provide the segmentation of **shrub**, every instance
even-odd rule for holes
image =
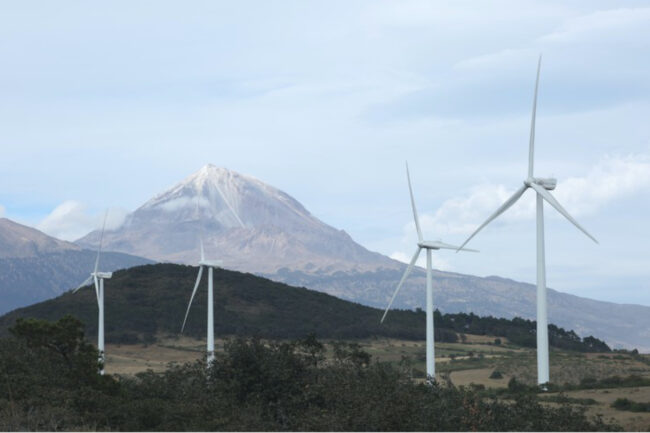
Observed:
[[[635,402],[626,398],[618,398],[612,403],[611,407],[620,410],[635,412],[650,412],[650,402]]]
[[[490,374],[489,378],[492,379],[502,379],[503,377],[502,373],[500,371],[496,370],[495,370]]]

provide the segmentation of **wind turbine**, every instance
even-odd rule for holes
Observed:
[[[88,278],[72,292],[75,293],[83,287],[87,286],[91,281],[94,283],[98,306],[98,346],[100,369],[99,371],[100,375],[104,375],[105,348],[104,341],[104,280],[112,278],[112,272],[99,272],[99,262],[102,246],[103,238],[108,211],[106,211],[102,228],[94,269]]]
[[[533,176],[534,156],[535,122],[538,87],[541,64],[541,54],[538,63],[533,103],[529,144],[528,175],[519,189],[480,226],[472,234],[461,246],[465,246],[481,229],[517,202],[528,188],[533,189],[536,193],[537,257],[537,354],[538,384],[542,385],[549,382],[549,356],[548,333],[547,302],[545,271],[544,228],[543,201],[545,200],[594,242],[599,242],[583,228],[578,223],[560,204],[549,191],[554,190],[558,181],[553,178],[538,178]]]
[[[204,267],[208,268],[208,292],[207,331],[207,365],[210,366],[214,359],[214,316],[213,293],[213,270],[222,266],[223,262],[220,260],[206,260],[204,252],[203,238],[201,229],[200,242],[200,257],[198,274],[187,309],[181,331],[183,333],[192,303],[200,283]],[[229,209],[232,213],[240,226],[243,228],[245,227],[242,221],[235,211],[233,207],[229,204],[224,195],[215,183],[216,188]],[[197,197],[197,211],[198,209],[198,195]]]
[[[433,381],[435,378],[434,328],[433,309],[432,270],[432,250],[449,249],[457,250],[463,248],[437,241],[427,241],[423,240],[421,229],[412,190],[408,165],[406,164],[407,179],[408,183],[412,208],[418,239],[417,248],[396,289],[380,321],[382,324],[397,295],[417,260],[422,249],[426,250],[427,257],[426,266],[426,367],[428,380]],[[477,250],[464,249],[465,251],[478,252]]]

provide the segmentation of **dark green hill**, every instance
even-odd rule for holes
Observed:
[[[215,301],[215,335],[254,335],[266,338],[297,338],[313,332],[319,337],[332,338],[361,338],[377,335],[413,339],[424,339],[424,314],[397,310],[386,324],[380,325],[381,312],[376,309],[345,301],[326,294],[271,281],[254,275],[220,269],[214,271]],[[197,267],[168,264],[155,264],[136,267],[114,273],[113,278],[105,282],[105,330],[107,342],[135,342],[141,339],[149,339],[158,333],[179,333],[197,273]],[[86,325],[86,335],[93,336],[97,329],[97,308],[94,290],[89,286],[74,294],[68,292],[56,298],[13,311],[0,318],[0,335],[20,317],[31,317],[56,320],[66,314],[71,314],[81,319]],[[207,311],[207,276],[206,272],[193,303],[184,334],[198,337],[205,336]]]
[[[381,310],[342,300],[320,292],[290,286],[250,274],[220,269],[214,271],[215,295],[215,332],[217,336],[232,335],[280,339],[303,337],[311,332],[320,338],[354,339],[378,336],[417,340],[425,339],[425,314],[421,311],[396,310],[391,312],[383,325],[379,324]],[[130,343],[153,340],[156,334],[179,334],[197,271],[196,267],[171,264],[157,264],[136,267],[116,272],[105,284],[105,330],[107,342]],[[512,320],[481,317],[471,314],[454,314],[442,315],[436,311],[436,341],[456,341],[458,332],[506,337],[517,344],[530,347],[535,347],[535,322],[516,318]],[[18,317],[32,317],[56,321],[68,313],[81,319],[86,324],[86,336],[95,335],[97,330],[97,308],[94,290],[90,286],[74,294],[68,292],[56,298],[13,311],[0,318],[0,335],[4,335]],[[551,345],[559,348],[586,351],[609,351],[608,347],[599,340],[589,337],[583,340],[574,333],[551,325],[549,331]],[[192,306],[185,331],[186,336],[205,337],[207,310],[207,275],[203,280]]]

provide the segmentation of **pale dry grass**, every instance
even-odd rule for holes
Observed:
[[[588,406],[587,414],[591,416],[602,415],[604,420],[608,421],[612,421],[622,426],[625,431],[650,431],[650,413],[638,413],[618,410],[611,407],[611,405],[617,398],[626,398],[638,402],[650,402],[650,387],[634,387],[630,388],[592,389],[564,392],[567,397],[584,399],[589,398],[596,400],[598,404]]]
[[[504,374],[502,379],[490,379],[489,377],[495,369],[493,368],[482,368],[480,369],[464,370],[451,372],[450,376],[453,384],[456,386],[467,386],[473,384],[482,385],[488,388],[501,388],[506,387],[511,377]]]
[[[106,354],[105,371],[110,374],[132,375],[150,369],[157,372],[164,371],[170,363],[178,363],[193,362],[205,356],[205,342],[187,337],[178,338],[161,338],[155,344],[121,345],[106,344]],[[217,352],[223,349],[223,340],[217,339],[214,344]]]
[[[494,342],[495,338],[499,338],[503,344],[510,343],[508,339],[504,337],[496,337],[492,336],[480,335],[465,334],[466,339],[466,343],[478,344],[485,344]]]
[[[551,353],[550,366],[550,375],[553,382],[557,384],[577,384],[585,378],[593,378],[600,379],[615,376],[625,377],[631,375],[650,376],[650,366],[641,360],[628,356],[623,356],[615,354],[587,354],[571,352],[555,352]],[[536,353],[533,349],[527,352],[510,358],[506,357],[497,362],[496,366],[499,370],[517,378],[521,382],[532,385],[536,383],[537,372],[536,359]]]

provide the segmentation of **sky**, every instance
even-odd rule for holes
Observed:
[[[105,208],[111,208],[109,226],[117,226],[126,214],[209,162],[253,176],[290,194],[322,221],[344,230],[365,247],[407,262],[417,243],[404,169],[408,161],[425,238],[461,244],[526,178],[529,128],[537,58],[543,54],[537,113],[535,175],[559,179],[555,197],[599,242],[598,246],[546,205],[547,284],[556,290],[607,301],[650,305],[650,121],[650,4],[639,1],[301,1],[175,2],[158,0],[111,2],[3,2],[0,8],[0,215],[35,227],[57,237],[73,241],[100,225]],[[534,193],[527,192],[523,200],[476,236],[467,247],[481,249],[481,254],[434,253],[435,268],[481,276],[496,275],[530,283],[535,281],[535,230]]]

